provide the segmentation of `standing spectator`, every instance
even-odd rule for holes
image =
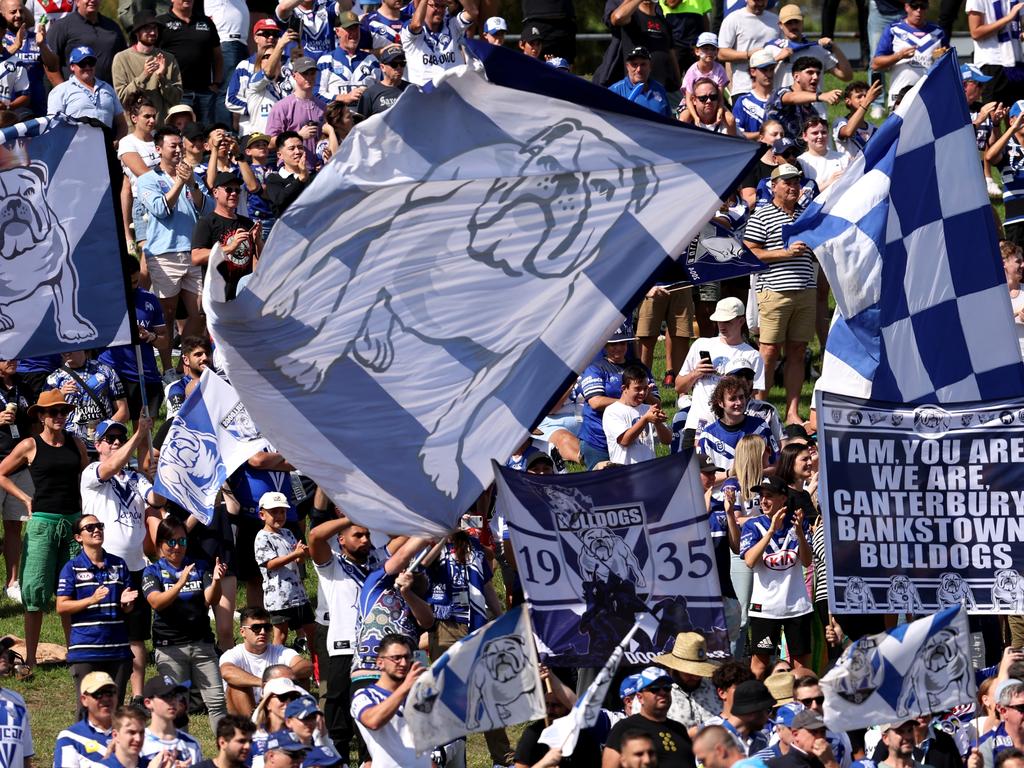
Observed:
[[[54,593],[60,569],[78,549],[71,529],[81,510],[79,475],[89,462],[85,444],[65,428],[71,406],[60,391],[52,390],[43,393],[28,412],[30,418],[38,418],[42,427],[40,433],[23,438],[0,464],[0,489],[22,501],[30,515],[23,544],[19,577],[24,612],[26,664],[32,670],[36,664],[36,653],[45,609]],[[11,478],[28,463],[32,494],[21,488]],[[70,635],[70,623],[62,618],[66,635]]]
[[[249,762],[255,725],[250,719],[241,716],[229,714],[220,720],[216,732],[216,742],[218,751],[215,757],[203,761],[195,765],[194,768],[244,768]]]
[[[112,84],[123,106],[127,106],[139,96],[145,96],[156,110],[156,123],[153,128],[164,124],[167,110],[179,103],[182,96],[182,81],[178,63],[173,55],[159,48],[162,27],[153,14],[143,13],[136,18],[129,36],[131,46],[115,55],[112,66]]]
[[[673,51],[671,31],[659,6],[654,0],[624,0],[611,15],[611,25],[622,28],[621,35],[625,63],[629,68],[629,56],[639,48],[647,49],[651,62],[651,77],[664,86],[665,90],[674,94],[679,90],[682,80],[678,62]]]
[[[626,55],[626,77],[610,86],[611,91],[631,101],[647,108],[665,117],[670,116],[671,111],[666,90],[661,84],[652,78],[652,65],[651,54],[646,48],[636,47]]]
[[[0,64],[0,108],[11,111],[19,115],[27,114],[25,110],[29,103],[30,97],[29,92],[30,88],[27,71],[18,65],[17,61],[12,58],[5,58]]]
[[[127,422],[130,414],[123,385],[116,373],[110,366],[97,360],[90,359],[84,350],[62,353],[63,364],[47,378],[47,388],[59,390],[74,408],[67,420],[68,429],[82,439],[90,453],[94,453],[95,432],[99,423],[108,418],[123,423]]]
[[[748,756],[752,757],[768,749],[768,736],[764,730],[775,702],[766,685],[759,680],[747,680],[737,683],[731,692],[727,708],[723,713],[719,724],[732,734]]]
[[[826,726],[820,715],[810,710],[802,710],[794,716],[790,727],[792,739],[788,752],[778,757],[774,757],[768,761],[769,768],[839,768],[839,764],[832,752],[826,736]],[[898,768],[910,768],[921,764],[911,760],[905,762],[901,760],[898,764]],[[891,726],[883,724],[883,737]],[[913,733],[913,726],[909,725],[909,730]],[[895,760],[891,768],[897,768]]]
[[[1006,278],[1017,336],[1022,355],[1024,358],[1024,290],[1020,289],[1023,277],[1024,257],[1021,247],[1009,241],[1003,240],[1000,244],[1000,248],[1004,273]],[[0,440],[3,440],[3,432],[0,428]],[[0,374],[4,371],[0,362]],[[4,416],[0,415],[0,423]]]
[[[924,76],[933,63],[948,47],[948,37],[940,27],[927,21],[928,0],[913,0],[904,4],[905,16],[902,20],[893,23],[883,32],[875,50],[872,67],[876,71],[894,70],[892,80],[889,86],[889,104],[891,109],[898,94],[905,88],[913,85]]]
[[[1008,115],[1009,119],[1006,131],[994,141],[985,153],[984,158],[1000,170],[1003,187],[1002,197],[1004,206],[1003,229],[1005,238],[1015,244],[1024,247],[1024,189],[1024,101],[1018,101],[1011,106]]]
[[[408,4],[402,0],[384,0],[378,8],[365,14],[360,20],[360,31],[361,35],[360,48],[377,51],[393,44],[401,45],[400,32],[413,16]],[[486,40],[488,32],[485,28],[484,35]],[[507,31],[507,23],[504,30]]]
[[[46,382],[50,374],[60,366],[62,361],[60,354],[54,354],[37,357],[19,359],[16,371],[20,385],[29,403],[34,403],[42,392],[47,388]]]
[[[804,358],[807,344],[815,333],[816,301],[816,270],[812,251],[805,243],[796,241],[785,247],[782,237],[782,228],[796,219],[802,173],[798,168],[785,164],[777,167],[772,173],[773,199],[771,203],[755,210],[745,228],[744,242],[757,257],[769,265],[769,269],[755,276],[760,322],[760,351],[764,367],[766,386],[758,397],[765,400],[784,346],[785,350],[784,375],[787,423],[802,423],[798,409],[804,374]]]
[[[671,441],[671,431],[665,423],[667,419],[658,402],[651,405],[646,404],[650,388],[647,369],[638,365],[627,365],[621,373],[621,393],[619,399],[606,407],[602,417],[602,424],[606,440],[609,460],[616,464],[627,465],[654,459],[656,440],[667,446]]]
[[[192,106],[199,122],[209,125],[214,122],[216,117],[215,108],[225,76],[224,62],[219,35],[213,21],[194,6],[194,0],[171,0],[171,11],[156,18],[164,27],[162,39],[163,49],[175,57],[181,72],[182,92],[182,103]]]
[[[146,682],[142,692],[144,706],[149,715],[149,725],[145,730],[145,738],[141,753],[142,757],[152,759],[158,757],[161,753],[168,752],[176,764],[196,765],[201,759],[201,748],[199,742],[186,732],[178,729],[174,723],[186,713],[189,687],[171,677],[164,675],[152,678]]]
[[[131,131],[118,142],[117,155],[121,163],[122,171],[129,183],[122,186],[121,207],[125,230],[125,240],[131,250],[134,243],[137,252],[144,246],[148,224],[145,208],[138,196],[137,179],[159,164],[159,157],[153,141],[157,118],[156,106],[148,97],[138,93],[126,107]]]
[[[246,201],[248,217],[260,225],[260,240],[265,243],[275,220],[272,207],[266,197],[266,178],[276,169],[269,162],[270,137],[263,133],[255,132],[246,137],[242,155],[238,161],[239,171],[247,190]]]
[[[396,103],[401,94],[409,84],[404,75],[406,64],[405,52],[401,46],[389,45],[378,54],[381,67],[381,81],[370,81],[353,110],[356,119],[363,119],[387,110]]]
[[[142,582],[143,592],[155,614],[152,629],[155,660],[158,673],[176,680],[190,680],[198,687],[207,708],[212,730],[225,714],[224,693],[208,617],[208,608],[218,602],[225,567],[217,560],[211,569],[204,561],[186,561],[187,534],[183,525],[173,518],[166,518],[157,527],[156,546],[160,558],[144,570]]]
[[[478,7],[476,0],[465,0],[462,11],[452,14],[447,9],[447,5],[441,0],[416,0],[416,6],[412,17],[400,33],[401,44],[409,64],[407,78],[412,84],[421,86],[433,80],[435,76],[462,63],[461,44],[469,27],[477,17]]]
[[[116,707],[117,685],[107,672],[92,672],[81,679],[79,701],[86,714],[73,725],[59,732],[54,747],[54,768],[100,768],[110,742],[113,714]]]
[[[711,0],[667,0],[659,4],[671,32],[674,52],[680,72],[684,73],[682,88],[684,93],[688,90],[685,74],[699,66],[703,68],[701,74],[690,78],[690,83],[699,76],[707,76],[714,71],[714,77],[721,87],[727,87],[728,79],[723,66],[717,62],[718,43],[716,34],[709,31],[708,15],[712,8]]]
[[[233,75],[237,66],[249,56],[248,41],[250,29],[250,13],[245,0],[204,0],[203,10],[213,22],[220,42],[223,80],[217,94],[216,104],[213,116],[214,121],[231,125],[232,115],[227,105],[228,84],[227,79]]]
[[[59,67],[57,57],[46,42],[46,21],[40,18],[36,21],[34,29],[29,26],[32,18],[22,0],[0,0],[0,18],[6,27],[0,43],[11,55],[11,61],[26,72],[29,85],[29,103],[24,111],[33,116],[42,116],[46,114],[47,89],[44,62],[54,71]]]
[[[0,405],[3,409],[0,413],[0,463],[7,458],[22,439],[31,436],[32,422],[29,416],[29,401],[20,378],[16,373],[18,361],[13,359],[0,360]],[[16,602],[21,603],[20,583],[18,577],[21,552],[22,524],[28,520],[28,510],[18,496],[0,485],[0,510],[3,520],[3,554],[6,567],[6,595]],[[29,467],[23,467],[8,475],[8,480],[25,495],[31,497],[33,489]]]
[[[293,30],[288,30],[278,39],[276,43],[263,53],[251,77],[247,82],[245,109],[249,119],[247,125],[248,131],[265,132],[274,106],[293,90],[294,84],[292,65],[285,52],[293,47],[298,38],[298,33]]]
[[[252,33],[256,48],[255,53],[238,62],[231,73],[224,101],[227,109],[235,115],[235,122],[242,133],[247,134],[255,130],[250,124],[252,114],[247,107],[251,80],[261,69],[264,58],[278,43],[281,38],[281,31],[274,20],[266,18],[258,21],[253,26]]]
[[[769,114],[783,125],[787,137],[797,142],[801,149],[805,148],[802,134],[803,128],[811,118],[819,117],[824,119],[827,112],[826,106],[838,103],[842,95],[841,91],[837,89],[819,92],[822,75],[821,64],[817,59],[809,56],[801,56],[792,63],[793,83],[778,90],[772,102]]]
[[[873,86],[876,82],[881,87],[870,109],[869,115],[872,120],[880,120],[884,115],[884,105],[885,74],[876,68],[873,59],[873,55],[883,35],[891,24],[899,22],[904,13],[904,6],[901,0],[868,0],[868,19],[869,63],[870,81]]]
[[[13,768],[20,765],[26,768],[31,768],[34,751],[34,745],[28,708],[24,699],[19,693],[8,688],[0,688],[0,711],[2,715],[5,729],[4,742],[7,753],[7,765]]]
[[[56,56],[56,60],[49,62],[43,60],[47,76],[53,86],[71,77],[70,62],[72,52],[81,47],[87,47],[94,51],[95,60],[95,78],[108,83],[112,82],[112,65],[114,56],[127,47],[122,31],[117,22],[99,13],[99,0],[75,0],[75,9],[55,22],[52,18],[46,34],[47,43]]]
[[[285,714],[288,704],[307,694],[305,690],[295,684],[291,676],[292,669],[285,665],[271,665],[266,668],[261,676],[262,686],[262,695],[256,708],[251,717],[251,721],[256,725],[252,743],[253,768],[261,768],[266,744],[270,735],[285,728]],[[272,677],[276,672],[285,672],[284,676]],[[240,717],[244,715],[228,715]]]
[[[127,125],[120,102],[111,84],[96,77],[97,56],[87,45],[74,48],[69,57],[71,77],[53,88],[48,96],[47,109],[48,114],[63,113],[74,118],[93,118],[101,122],[113,131],[115,141],[127,133]]]
[[[1020,64],[1022,57],[1020,13],[1022,5],[1018,3],[1009,6],[990,0],[968,0],[966,7],[968,25],[974,48],[973,63],[988,79],[979,81],[984,83],[984,101],[994,101],[1009,105],[1024,97],[1024,89],[1019,82],[1024,73]]]
[[[745,752],[726,728],[720,725],[708,725],[699,731],[693,742],[694,756],[698,763],[706,768],[732,768],[736,763],[740,763],[747,768],[761,768],[762,763],[747,760]]]
[[[336,100],[347,105],[353,105],[359,101],[369,82],[379,80],[381,76],[380,66],[376,58],[368,52],[359,50],[360,32],[360,21],[352,11],[345,11],[338,15],[335,31],[338,41],[338,47],[318,59],[319,81],[316,94],[325,102]]]
[[[718,469],[728,472],[734,467],[739,440],[748,435],[756,435],[763,438],[769,447],[769,461],[773,463],[778,450],[778,446],[768,424],[763,419],[747,414],[748,387],[738,376],[726,376],[719,380],[711,396],[711,408],[717,419],[706,426],[697,437],[697,450],[711,461]]]
[[[827,120],[821,117],[812,117],[803,124],[802,140],[808,149],[797,158],[804,173],[804,177],[816,181],[819,191],[823,191],[839,179],[849,162],[848,157],[839,152],[829,148],[829,133]]]
[[[708,658],[705,638],[698,632],[684,632],[677,635],[671,651],[653,658],[660,666],[668,667],[673,680],[669,718],[679,722],[688,728],[701,726],[705,721],[721,712],[722,702],[711,680],[712,675],[719,665]]]
[[[270,614],[262,608],[248,607],[241,612],[239,620],[242,643],[223,653],[220,659],[220,670],[227,687],[227,698],[230,711],[234,714],[250,715],[261,702],[264,694],[263,673],[269,666],[282,665],[290,666],[296,679],[309,678],[313,670],[311,662],[290,648],[270,643],[273,630]]]
[[[300,135],[306,149],[309,168],[315,167],[316,145],[320,135],[320,126],[323,120],[323,107],[316,101],[314,90],[317,74],[317,65],[313,59],[303,56],[292,60],[292,93],[284,97],[272,107],[267,123],[266,133],[276,138],[276,148],[280,151],[282,147],[279,135],[292,130]]]
[[[679,121],[693,124],[702,129],[731,136],[737,135],[735,119],[731,110],[725,103],[721,88],[712,79],[702,78],[694,83],[692,90],[686,97],[685,109],[680,112]]]
[[[117,703],[123,701],[132,668],[132,660],[125,617],[134,607],[138,591],[132,584],[127,564],[122,558],[105,552],[103,548],[105,525],[95,515],[85,514],[73,523],[73,533],[82,550],[62,567],[58,584],[56,609],[61,618],[68,617],[71,627],[67,658],[76,687],[76,693],[80,694],[83,679],[91,672],[100,671],[111,675],[117,684]]]
[[[733,113],[737,127],[747,139],[755,140],[769,138],[761,134],[765,129],[767,110],[775,94],[774,81],[777,64],[770,50],[762,50],[753,53],[748,62],[748,77],[751,82],[749,91],[739,96],[734,96]],[[777,120],[770,120],[774,123],[781,125]],[[763,142],[771,146],[771,141]]]
[[[505,39],[508,29],[507,23],[505,18],[494,16],[487,19],[484,24],[483,31],[483,38],[493,45],[500,47],[504,45]]]
[[[148,603],[140,593],[142,574],[147,564],[143,552],[148,520],[159,519],[159,510],[166,501],[154,491],[147,477],[127,465],[134,451],[148,452],[152,420],[147,417],[139,420],[138,428],[129,440],[126,426],[115,421],[105,421],[97,429],[97,451],[100,459],[86,467],[82,474],[81,485],[83,515],[92,515],[105,525],[103,540],[107,551],[125,561],[131,587],[137,593],[135,602],[127,617],[127,634],[134,660],[131,677],[132,697],[141,695],[147,658],[145,643],[150,637],[151,612]]]
[[[723,21],[719,33],[719,61],[732,64],[732,79],[730,91],[734,100],[751,89],[751,81],[748,65],[754,54],[767,46],[776,38],[779,19],[774,13],[766,11],[767,0],[746,0],[745,7],[728,14]]]
[[[207,338],[199,336],[185,336],[180,341],[180,352],[184,375],[169,385],[166,392],[167,400],[167,419],[171,420],[179,411],[187,396],[189,385],[193,382],[197,382],[206,368],[212,366],[212,348]]]
[[[289,29],[300,32],[300,46],[305,56],[314,60],[329,52],[335,47],[334,32],[339,9],[336,0],[282,0],[276,7],[277,21]]]
[[[361,688],[354,694],[351,705],[351,713],[368,748],[374,768],[430,768],[432,763],[429,753],[418,756],[411,742],[411,736],[405,721],[403,710],[406,697],[415,682],[426,670],[414,657],[415,646],[409,637],[394,633],[381,636],[376,664],[381,676],[372,684]]]
[[[122,706],[117,709],[112,718],[112,728],[110,745],[111,749],[110,754],[104,762],[107,768],[138,768],[146,729],[146,718],[144,713],[136,707],[128,706]],[[153,768],[161,768],[158,762]]]
[[[139,195],[150,217],[147,232],[147,260],[153,293],[159,298],[164,318],[175,318],[180,298],[188,314],[182,336],[202,334],[206,320],[202,313],[199,299],[202,283],[202,269],[191,264],[191,239],[198,217],[214,208],[213,202],[199,190],[192,164],[182,162],[182,137],[176,129],[165,127],[154,133],[154,143],[160,158],[159,165],[138,179]],[[159,350],[163,371],[171,370],[170,333]]]
[[[546,56],[564,58],[570,64],[575,61],[577,24],[574,3],[570,0],[522,0],[521,5],[523,26],[538,27]]]
[[[804,34],[804,21],[801,8],[793,3],[782,7],[779,11],[779,27],[783,36],[773,41],[773,45],[781,49],[778,68],[776,74],[779,86],[787,86],[792,84],[792,75],[788,64],[798,56],[808,56],[816,59],[822,64],[822,70],[830,73],[840,80],[846,82],[852,79],[853,74],[851,65],[839,46],[835,45],[830,37],[822,37],[816,42],[809,41]]]
[[[216,201],[214,211],[200,218],[197,223],[192,237],[192,264],[206,268],[213,245],[220,243],[226,258],[217,268],[226,281],[227,299],[233,299],[239,282],[244,276],[251,274],[257,260],[261,243],[260,228],[250,219],[236,213],[242,183],[238,175],[222,171],[215,176],[211,194]]]
[[[316,176],[316,172],[310,169],[308,152],[301,135],[294,131],[285,131],[276,137],[279,159],[283,166],[276,172],[271,173],[267,176],[265,186],[265,197],[272,207],[275,219],[280,218],[287,209]]]
[[[866,117],[874,100],[881,91],[881,84],[877,81],[868,86],[866,82],[859,81],[848,84],[843,93],[844,103],[847,109],[847,115],[836,119],[833,124],[833,137],[835,147],[852,161],[864,148],[871,137],[877,129],[875,125],[867,121]],[[984,150],[988,144],[988,138],[991,132],[991,126],[985,137],[984,145],[979,145],[979,150]],[[989,185],[994,185],[992,179],[986,174]],[[965,88],[969,81],[965,77]]]

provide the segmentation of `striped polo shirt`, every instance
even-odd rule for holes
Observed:
[[[56,595],[76,600],[89,598],[103,585],[110,591],[102,600],[72,615],[70,642],[67,659],[71,663],[83,661],[125,659],[131,656],[125,617],[120,606],[121,593],[130,587],[128,567],[122,558],[105,552],[102,565],[94,564],[83,550],[63,566],[59,578]]]
[[[796,291],[816,287],[816,268],[813,258],[809,256],[798,256],[776,262],[772,262],[767,270],[757,273],[755,287],[758,292],[769,290],[780,292]],[[790,215],[776,205],[772,203],[755,209],[746,226],[744,233],[744,240],[766,250],[782,249],[786,247],[782,237],[782,226],[790,224],[796,219],[797,214]]]

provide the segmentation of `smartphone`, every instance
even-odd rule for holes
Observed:
[[[701,361],[708,364],[712,364],[711,354],[707,351],[701,351],[699,354]]]
[[[293,13],[289,19],[287,25],[287,29],[297,33],[301,33],[302,27],[302,21],[297,14]]]

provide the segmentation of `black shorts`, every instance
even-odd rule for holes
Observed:
[[[782,619],[754,616],[749,616],[749,627],[752,652],[757,655],[774,656],[779,653],[781,632],[785,631],[787,649],[791,657],[805,656],[811,652],[813,612],[799,616]]]
[[[287,624],[288,628],[294,631],[298,631],[304,626],[315,623],[315,617],[310,603],[307,602],[301,605],[290,608],[280,609],[270,611],[271,623],[275,626],[279,626]]]
[[[129,409],[129,414],[132,421],[136,421],[140,416],[142,407],[141,388],[138,382],[123,381],[124,388]],[[148,382],[146,388],[148,411],[151,416],[155,416],[158,412],[164,396],[163,388],[159,382]]]
[[[263,522],[244,513],[231,518],[235,536],[234,557],[234,568],[237,578],[241,581],[247,581],[261,578],[261,573],[255,559],[255,536],[264,527]]]
[[[151,639],[152,610],[141,589],[142,571],[129,573],[130,582],[133,588],[138,590],[138,594],[134,603],[133,608],[126,616],[126,623],[129,641],[143,641]]]

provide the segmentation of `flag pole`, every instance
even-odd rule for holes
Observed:
[[[432,547],[428,549],[424,548],[415,556],[406,569],[409,572],[415,572],[423,562],[429,558],[435,557],[440,551],[442,547],[446,544],[451,534],[450,532],[443,537]]]
[[[142,356],[141,343],[137,342],[133,344],[135,355],[141,402],[141,416],[150,417],[149,411],[148,396],[146,389],[146,382],[143,368],[144,368]],[[152,434],[147,437],[147,452],[152,467],[154,456],[152,440]],[[151,468],[155,471],[155,467]]]

